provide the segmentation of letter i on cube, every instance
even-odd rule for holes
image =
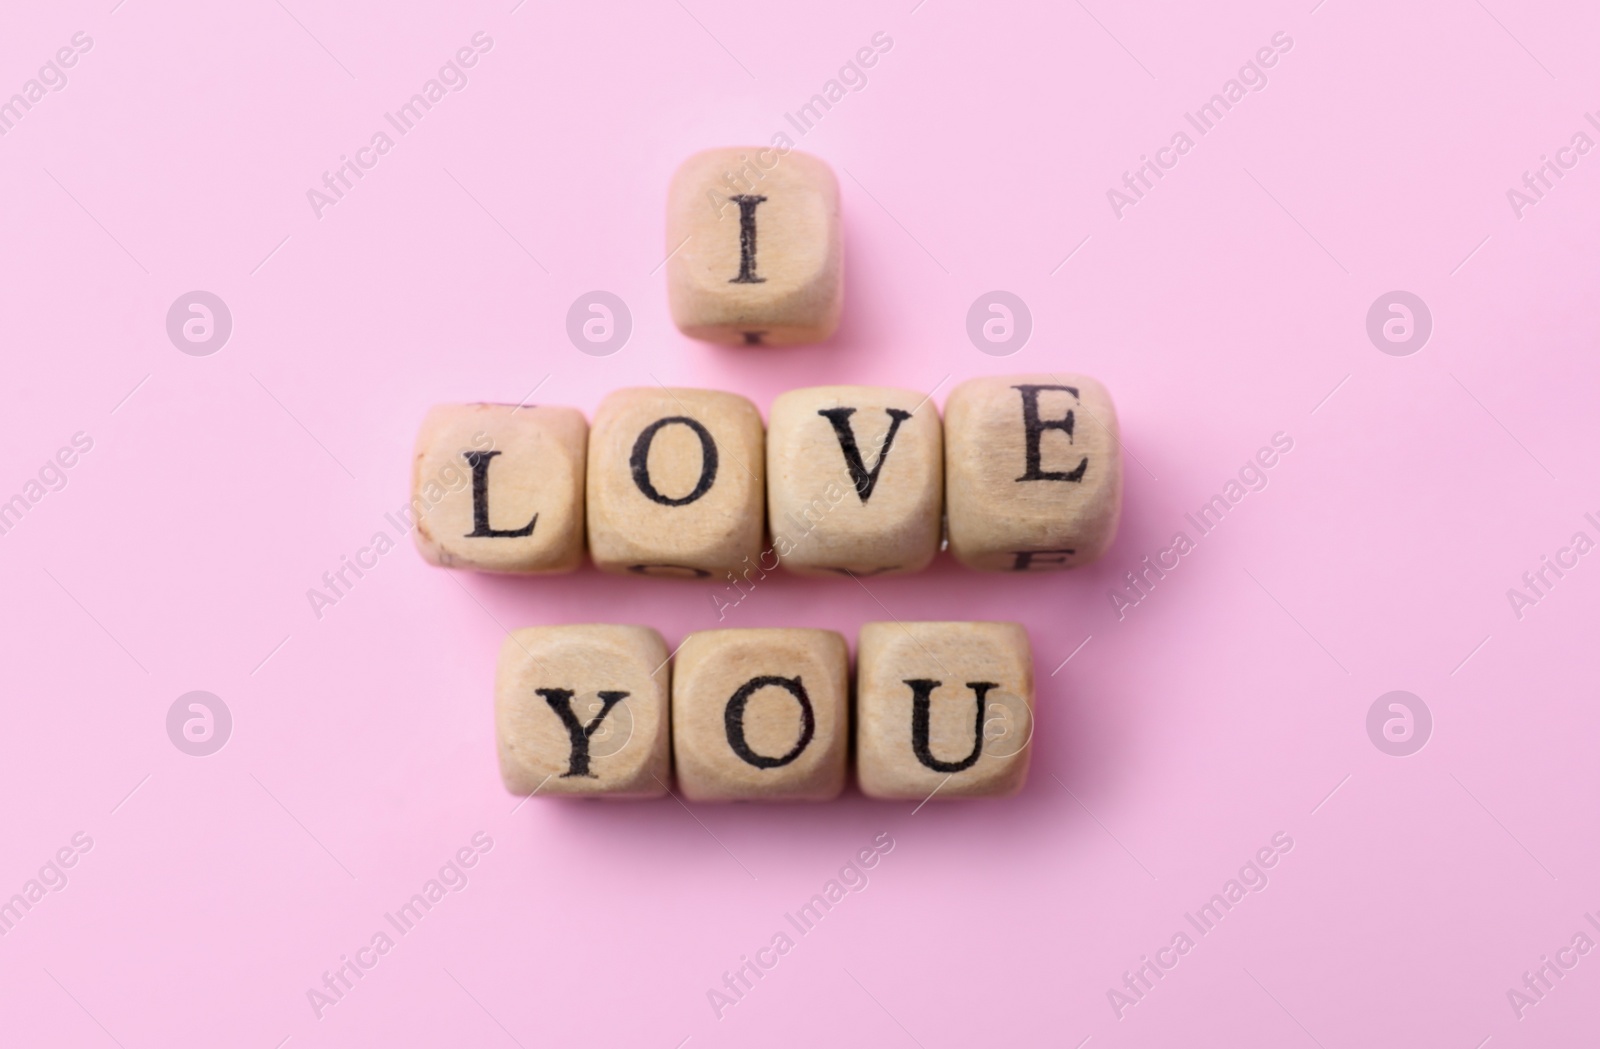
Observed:
[[[677,327],[688,336],[714,342],[744,345],[781,345],[824,341],[836,329],[842,309],[843,267],[838,182],[826,163],[809,155],[766,147],[709,150],[688,158],[674,176],[669,191],[666,228],[667,276],[670,308]]]

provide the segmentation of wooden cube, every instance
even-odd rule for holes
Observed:
[[[1031,652],[1027,634],[1020,624],[996,622],[873,622],[862,626],[858,648],[856,733],[857,775],[862,792],[872,798],[910,800],[1011,795],[1022,789],[1028,769],[1033,728],[1034,690]]]
[[[436,406],[426,415],[416,442],[412,474],[412,510],[416,519],[413,539],[425,559],[437,565],[514,573],[551,573],[572,571],[581,562],[584,538],[587,426],[580,411],[565,407],[453,404]]]
[[[767,438],[767,497],[774,550],[786,568],[806,575],[851,574],[862,576],[919,571],[928,565],[938,548],[942,528],[943,456],[941,423],[930,396],[913,391],[869,386],[824,386],[790,391],[778,397],[771,408]]]
[[[945,442],[947,523],[950,547],[957,560],[970,568],[999,571],[1033,571],[1067,568],[1092,562],[1103,554],[1115,536],[1120,511],[1122,483],[1121,448],[1114,405],[1103,386],[1089,377],[1051,373],[967,380],[952,391],[945,406]]]
[[[670,773],[669,654],[658,632],[643,626],[576,625],[535,627],[514,631],[501,647],[496,680],[495,713],[500,769],[507,789],[516,794],[651,797],[665,795]]]
[[[680,792],[691,801],[819,801],[835,798],[844,788],[849,741],[848,652],[843,636],[831,631],[811,629],[733,629],[696,632],[686,637],[675,658],[672,701],[673,743]]]
[[[780,345],[823,341],[836,330],[842,307],[843,281],[838,182],[826,163],[802,153],[759,147],[708,150],[690,157],[676,172],[669,191],[666,231],[668,293],[673,320],[683,333],[697,339],[739,345]]]
[[[752,403],[739,395],[708,390],[650,387],[618,390],[605,398],[596,412],[589,447],[587,490],[590,552],[595,564],[605,571],[698,578],[720,576],[760,560],[764,530],[764,435],[760,414]]]

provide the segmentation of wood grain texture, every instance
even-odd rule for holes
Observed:
[[[709,150],[690,157],[676,172],[669,188],[666,225],[667,281],[671,312],[678,329],[694,338],[729,344],[775,346],[823,341],[837,329],[843,301],[843,257],[837,180],[826,162],[792,150],[781,156],[763,146]],[[762,157],[771,162],[768,168],[757,162]]]
[[[1120,514],[1122,487],[1122,458],[1115,408],[1104,386],[1092,378],[1063,372],[971,379],[953,389],[945,406],[945,475],[948,537],[953,555],[964,565],[984,571],[1037,571],[1075,567],[1099,559],[1114,539]]]
[[[930,397],[915,391],[866,386],[824,386],[788,391],[772,403],[767,440],[767,502],[775,549],[785,569],[808,575],[874,575],[916,572],[926,567],[937,551],[942,529],[943,487],[943,439],[939,415]]]
[[[872,798],[910,800],[1003,796],[1016,793],[1024,785],[1030,761],[1034,705],[1034,687],[1031,649],[1026,632],[1020,624],[995,622],[876,622],[862,625],[857,654],[856,771],[862,792]]]
[[[749,400],[735,394],[699,389],[648,387],[619,390],[607,396],[596,411],[590,442],[587,479],[589,542],[592,559],[601,570],[657,576],[717,578],[759,560],[764,532],[765,486],[764,432],[759,412]]]
[[[822,801],[837,797],[845,784],[849,741],[848,649],[841,634],[815,629],[765,628],[703,631],[688,635],[675,657],[672,704],[673,742],[679,789],[685,798],[696,801]]]
[[[649,627],[612,625],[565,625],[527,628],[513,632],[501,646],[495,685],[495,721],[500,770],[507,789],[514,794],[573,795],[637,798],[665,795],[670,778],[670,669],[667,649],[660,635]]]
[[[435,406],[425,417],[415,444],[412,473],[412,507],[417,519],[413,539],[424,558],[436,565],[508,573],[553,573],[573,571],[582,561],[585,526],[585,481],[588,427],[581,413],[573,408],[482,404],[448,404]]]

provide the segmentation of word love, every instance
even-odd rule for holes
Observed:
[[[1023,787],[1029,763],[1034,704],[1031,648],[1019,624],[988,622],[888,622],[865,624],[860,633],[852,711],[849,651],[841,634],[818,629],[739,629],[691,633],[671,658],[660,634],[643,626],[595,625],[531,627],[513,633],[501,649],[496,680],[496,728],[501,774],[511,793],[644,798],[664,796],[675,777],[679,794],[692,801],[821,801],[836,798],[846,785],[848,757],[854,752],[858,786],[868,798],[913,800],[1012,795]]]
[[[576,408],[477,404],[436,406],[424,420],[415,448],[412,501],[418,549],[433,564],[497,572],[548,573],[574,570],[587,552],[602,571],[702,579],[783,568],[802,574],[866,576],[915,572],[928,566],[940,546],[943,520],[953,556],[967,567],[1000,572],[1070,568],[1096,560],[1114,539],[1121,505],[1122,472],[1116,413],[1107,391],[1094,379],[1062,373],[969,379],[950,393],[943,422],[929,397],[910,390],[863,386],[824,386],[790,391],[775,399],[765,428],[756,405],[736,394],[700,389],[639,388],[616,391],[601,401],[591,428]]]

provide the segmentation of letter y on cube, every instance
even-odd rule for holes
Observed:
[[[588,795],[641,798],[665,795],[670,773],[669,665],[666,645],[656,631],[642,626],[578,625],[524,628],[511,634],[501,648],[496,679],[495,715],[500,768],[507,789],[516,794]]]

